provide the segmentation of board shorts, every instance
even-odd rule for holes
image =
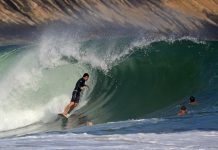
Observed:
[[[73,91],[72,95],[71,102],[79,103],[80,97],[80,92],[76,91]]]

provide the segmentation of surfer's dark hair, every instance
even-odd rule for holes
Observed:
[[[89,74],[88,73],[84,73],[83,77],[89,77]]]
[[[192,96],[188,99],[190,99],[190,102],[195,102],[195,98],[196,97]]]

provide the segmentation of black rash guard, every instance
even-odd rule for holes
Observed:
[[[85,86],[85,80],[86,79],[82,78],[78,80],[74,89],[74,91],[81,92],[81,87]]]

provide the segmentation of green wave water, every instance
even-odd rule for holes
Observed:
[[[81,111],[89,116],[97,122],[117,121],[121,120],[141,118],[148,116],[150,113],[159,112],[155,115],[175,115],[178,108],[175,108],[173,112],[167,110],[159,111],[165,108],[172,107],[174,108],[176,104],[182,104],[185,100],[188,104],[188,97],[192,95],[198,96],[205,100],[202,102],[204,106],[216,103],[216,97],[211,98],[215,101],[209,101],[204,98],[209,96],[207,94],[211,92],[216,94],[215,89],[217,89],[217,77],[218,51],[217,53],[218,46],[218,42],[202,42],[198,43],[188,40],[178,40],[173,42],[159,41],[161,42],[155,42],[147,46],[138,47],[134,47],[134,52],[117,65],[112,68],[106,75],[101,72],[98,72],[98,80],[94,90],[91,94],[91,99],[87,105]]]
[[[33,127],[33,131],[43,127],[43,130],[52,130],[61,125],[57,121],[51,126],[46,124],[54,121],[57,113],[61,112],[64,107],[69,101],[74,85],[84,72],[89,72],[91,77],[88,83],[92,89],[83,93],[80,105],[73,113],[77,116],[75,120],[69,124],[70,128],[75,127],[79,124],[78,116],[83,116],[96,124],[100,123],[148,117],[152,114],[157,117],[167,115],[173,117],[178,109],[176,105],[184,103],[191,94],[205,100],[201,102],[201,107],[207,109],[211,106],[216,106],[218,73],[217,65],[218,63],[218,42],[214,41],[210,41],[198,42],[188,39],[169,41],[160,40],[145,44],[133,45],[134,38],[121,38],[119,39],[101,39],[87,41],[79,43],[67,43],[62,44],[57,42],[43,42],[38,46],[21,47],[17,46],[2,46],[0,53],[0,90],[1,100],[0,109],[1,113],[0,118],[2,122],[0,130],[5,131],[24,127],[33,124],[39,123],[41,127]],[[11,109],[11,104],[13,104],[13,109]]]

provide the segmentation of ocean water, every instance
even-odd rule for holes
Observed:
[[[36,44],[22,45],[1,45],[0,50],[0,120],[0,149],[134,149],[217,149],[218,132],[218,103],[217,99],[218,67],[218,42],[202,40],[189,37],[177,38],[173,39],[169,38],[141,39],[134,37],[99,38],[79,41],[72,39],[68,39],[44,36]],[[83,93],[80,104],[72,113],[67,121],[57,116],[69,101],[73,89],[76,82],[86,71],[91,75],[87,84],[91,87]],[[188,115],[181,117],[176,115],[182,104],[188,108]],[[188,100],[191,95],[197,97],[198,105],[190,105]],[[91,121],[94,126],[87,126]]]

